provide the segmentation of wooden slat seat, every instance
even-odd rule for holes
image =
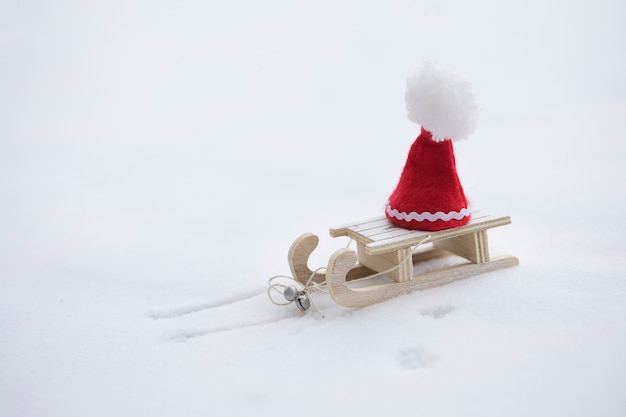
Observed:
[[[431,243],[437,248],[446,250],[469,260],[474,263],[484,263],[489,262],[488,244],[486,231],[491,228],[506,225],[511,223],[510,217],[506,216],[500,217],[477,211],[473,213],[469,225],[433,232],[411,230],[394,225],[382,216],[330,229],[330,235],[334,237],[347,236],[357,241],[357,251],[359,262],[367,267],[379,272],[398,266],[389,276],[399,282],[410,280],[413,274],[413,265],[410,254],[413,248],[422,244]]]

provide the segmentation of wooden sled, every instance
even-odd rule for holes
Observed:
[[[319,283],[325,282],[334,301],[345,307],[362,307],[416,290],[421,290],[442,285],[479,274],[519,264],[518,258],[509,255],[491,258],[488,251],[487,229],[510,224],[510,217],[497,217],[475,211],[468,225],[436,232],[428,232],[409,230],[393,225],[384,216],[330,229],[330,235],[334,237],[347,236],[357,242],[356,254],[352,249],[339,249],[330,258],[325,273],[315,273],[313,281]],[[315,234],[307,233],[300,236],[291,246],[288,256],[290,268],[294,278],[304,286],[314,273],[307,266],[309,256],[318,245],[319,239]],[[436,271],[413,274],[421,262],[456,254],[469,262],[447,267]],[[394,282],[352,289],[347,283],[382,272]],[[414,250],[425,243],[432,243],[432,247],[426,250]]]

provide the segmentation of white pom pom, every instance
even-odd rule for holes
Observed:
[[[408,78],[405,97],[408,114],[408,118],[431,132],[435,141],[442,141],[446,139],[460,140],[466,138],[475,131],[479,112],[479,107],[470,83],[463,75],[448,67],[427,62],[419,73],[413,75]]]

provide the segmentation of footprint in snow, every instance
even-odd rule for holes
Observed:
[[[408,348],[399,350],[396,354],[396,359],[400,368],[406,371],[410,371],[426,367],[435,360],[433,356],[428,354],[423,348]]]
[[[423,316],[432,318],[437,319],[444,317],[455,310],[452,306],[443,306],[437,306],[433,308],[420,310],[419,313]]]

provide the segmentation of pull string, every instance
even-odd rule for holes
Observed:
[[[268,282],[268,297],[273,304],[280,306],[284,306],[289,305],[295,302],[298,308],[302,311],[308,310],[311,303],[321,318],[326,318],[311,295],[312,292],[319,291],[329,293],[325,281],[321,283],[314,282],[315,276],[321,271],[325,270],[325,267],[321,267],[314,270],[306,282],[304,286],[297,280],[291,276],[277,275],[270,278]],[[278,279],[285,279],[290,280],[302,287],[299,291],[294,285],[287,285],[277,282],[272,282]],[[278,292],[285,298],[285,302],[277,302],[272,296],[272,291]]]
[[[273,304],[280,306],[285,306],[296,302],[299,309],[303,311],[308,309],[306,299],[310,301],[320,316],[323,318],[325,317],[315,302],[310,293],[314,291],[328,292],[326,281],[319,283],[314,282],[315,276],[325,270],[325,267],[319,267],[312,273],[301,290],[298,291],[294,286],[290,286],[273,281],[280,279],[291,280],[297,285],[302,286],[301,282],[291,276],[281,275],[277,275],[270,278],[268,282],[268,297]],[[285,302],[276,301],[272,296],[272,291],[279,293],[284,296]],[[345,248],[349,248],[353,240],[350,238]]]
[[[314,282],[316,275],[320,274],[327,268],[320,267],[313,271],[304,286],[296,279],[290,276],[282,275],[277,275],[270,278],[268,282],[268,297],[273,304],[280,306],[284,306],[289,305],[295,302],[297,306],[302,312],[309,308],[309,303],[313,305],[318,314],[323,318],[325,317],[311,295],[312,292],[317,291],[328,293],[329,291],[327,285],[326,280],[320,283]],[[417,247],[430,241],[431,237],[429,234],[424,240],[413,246],[407,255],[396,265],[383,271],[361,278],[361,280],[371,279],[388,274],[398,269],[413,256],[413,252]],[[273,282],[278,279],[283,279],[290,280],[303,288],[300,291],[294,285],[287,285],[277,282]],[[285,302],[276,301],[272,296],[272,291],[278,292],[285,298]],[[353,239],[350,239],[346,247],[348,249]]]

